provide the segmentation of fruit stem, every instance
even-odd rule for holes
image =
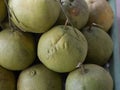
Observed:
[[[85,74],[85,70],[84,65],[81,65],[80,68],[82,74]]]
[[[103,29],[103,26],[100,25],[95,23],[92,23],[89,27],[89,31],[91,31],[91,29],[93,26],[99,28]]]
[[[74,30],[74,26],[67,14],[62,5],[61,6],[61,2],[58,0],[57,0],[59,5],[60,5],[61,9],[65,16],[67,20],[67,22],[71,23],[70,24],[73,28]]]
[[[67,18],[64,25],[64,29],[65,29],[68,23],[68,19]]]
[[[83,64],[79,63],[76,67],[77,68],[79,68],[81,73],[84,74],[85,74],[85,70],[86,71]]]
[[[78,35],[76,30],[75,30],[74,26],[66,12],[63,7],[59,1],[60,0],[57,0],[61,8],[61,9],[63,12],[66,18],[65,26],[66,27],[67,24],[69,23],[72,27],[76,34],[76,36],[77,34],[79,38],[79,35]],[[64,28],[64,29],[65,29],[65,28]]]

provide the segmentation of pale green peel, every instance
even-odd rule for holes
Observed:
[[[70,26],[66,26],[66,28],[65,29],[63,25],[54,27],[49,31],[43,34],[40,39],[38,45],[38,52],[37,50],[38,56],[39,58],[42,63],[48,67],[48,68],[58,72],[67,72],[71,71],[77,67],[78,63],[83,63],[83,61],[84,61],[87,54],[87,42],[85,38],[80,31],[74,28],[74,29]]]
[[[113,90],[113,81],[111,76],[109,72],[108,72],[103,68],[97,65],[93,64],[87,64],[85,65],[84,66],[84,71],[81,70],[81,68],[79,68],[69,73],[68,78],[67,76],[65,87],[66,85],[65,90]]]
[[[9,0],[9,4],[10,10],[9,8],[12,17],[11,18],[11,19],[15,24],[17,26],[22,30],[26,32],[42,33],[48,30],[56,21],[59,15],[60,9],[58,2],[54,0],[24,0],[26,1],[20,0]]]

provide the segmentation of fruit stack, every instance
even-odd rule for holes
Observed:
[[[113,83],[113,79],[110,74],[108,69],[109,67],[109,60],[112,55],[113,51],[113,42],[109,34],[110,31],[113,24],[113,20],[114,16],[112,8],[107,0],[0,0],[0,30],[1,28],[0,37],[0,90],[113,90],[114,85]]]

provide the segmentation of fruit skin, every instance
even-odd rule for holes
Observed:
[[[73,1],[69,0],[61,0],[61,2],[65,12],[66,12],[66,14],[69,18],[74,27],[78,28],[79,29],[83,28],[87,23],[89,16],[89,10],[87,4],[84,0],[71,0]],[[57,21],[58,25],[59,24],[65,25],[64,24],[66,20],[66,18],[62,10],[62,8],[60,14],[60,15]]]
[[[62,90],[62,83],[61,76],[59,74],[48,69],[44,66],[42,64],[38,64],[38,65],[33,66],[21,72],[19,77],[18,79],[17,90]]]
[[[95,23],[101,25],[104,29],[103,30],[107,32],[109,31],[113,23],[114,18],[113,20],[114,16],[114,15],[111,7],[107,1],[105,0],[84,0],[87,2],[90,12],[90,16],[88,21],[88,25],[93,24],[91,23]]]
[[[0,66],[0,90],[16,90],[16,80],[14,75],[13,72],[3,68],[3,67]]]
[[[4,29],[4,30],[0,32],[0,65],[10,70],[20,70],[24,69],[30,65],[35,59],[36,55],[35,45],[34,38],[31,34],[25,33],[23,33],[17,30],[13,30],[8,28],[9,29]]]
[[[6,16],[7,12],[6,7],[4,1],[5,0],[0,0],[0,24]]]
[[[89,27],[84,28],[82,31],[83,34],[86,38],[88,42],[88,53],[85,61],[87,62],[85,63],[92,63],[100,65],[103,65],[108,62],[109,59],[113,51],[113,42],[110,36],[102,29],[98,27],[94,26],[90,27],[92,26],[87,26]]]
[[[81,32],[77,29],[70,26],[59,25],[54,27],[50,30],[42,35],[40,39],[39,38],[37,53],[40,60],[45,66],[54,71],[64,73],[62,72],[67,72],[71,71],[76,68],[76,67],[79,63],[83,63],[87,54],[87,48],[88,50],[87,42],[85,38]]]
[[[97,65],[91,64],[87,64],[83,66],[83,70],[80,68],[77,69],[69,73],[69,74],[66,80],[66,89],[64,90],[113,90],[113,81],[111,75],[103,68]]]
[[[11,19],[15,24],[17,26],[22,30],[26,32],[41,33],[42,33],[48,30],[56,21],[59,15],[60,11],[60,7],[57,0],[9,0],[9,1],[8,5],[9,4],[11,16],[12,16]]]

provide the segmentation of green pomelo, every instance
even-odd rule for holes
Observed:
[[[88,52],[86,60],[87,63],[92,63],[100,65],[104,65],[109,59],[112,53],[113,49],[113,43],[111,37],[102,29],[95,26],[91,26],[84,28],[82,31],[82,32],[86,38],[88,42]]]
[[[76,67],[79,63],[83,63],[83,61],[84,61],[87,54],[87,49],[88,51],[87,45],[87,41],[81,32],[77,29],[70,26],[59,25],[54,27],[50,30],[42,35],[38,43],[38,49],[37,53],[39,58],[42,63],[50,69],[57,72],[67,72],[71,71],[76,68]]]
[[[62,90],[62,83],[61,76],[59,74],[48,69],[44,66],[42,64],[38,64],[38,65],[33,66],[21,72],[19,77],[18,80],[17,86],[17,90]]]
[[[9,71],[5,69],[0,66],[0,90],[16,90],[16,82],[15,77],[12,71]]]
[[[84,0],[87,2],[90,12],[90,16],[88,22],[89,25],[93,23],[96,23],[100,25],[104,28],[103,30],[107,32],[109,31],[113,23],[113,21],[114,15],[111,7],[107,1],[105,0]]]
[[[8,2],[10,8],[11,18],[11,19],[15,24],[17,26],[22,30],[26,32],[42,33],[48,30],[56,21],[59,15],[60,11],[60,7],[58,3],[58,0],[9,0],[9,4]]]
[[[35,45],[34,39],[32,35],[27,33],[23,33],[17,30],[6,29],[0,32],[0,65],[4,67],[5,68],[12,70],[20,70],[24,69],[30,65],[35,59],[36,54]]]
[[[73,71],[69,73],[69,74],[66,80],[66,85],[65,89],[66,88],[65,90],[113,90],[113,81],[111,75],[103,68],[97,65],[91,64],[88,64],[84,65],[84,66]]]
[[[70,21],[69,24],[72,23],[74,27],[78,28],[79,29],[83,28],[87,23],[89,16],[89,10],[87,4],[84,0],[61,0],[62,5],[65,12],[65,14],[64,14],[64,11],[63,13],[62,8],[60,14],[60,15],[57,21],[58,24],[63,24],[63,26],[66,20],[67,19],[65,15],[66,13],[66,15],[67,15]]]
[[[5,17],[7,13],[6,7],[4,1],[5,0],[0,0],[0,24],[2,22]]]

